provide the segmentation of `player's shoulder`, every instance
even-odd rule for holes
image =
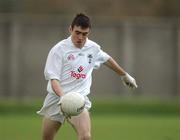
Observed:
[[[64,39],[60,41],[52,47],[52,50],[59,52],[59,51],[63,51],[66,47],[66,45],[67,47],[69,43],[68,39]]]
[[[100,45],[94,41],[89,39],[87,39],[87,41],[85,45],[89,47],[91,47],[95,49],[99,49],[100,47]]]

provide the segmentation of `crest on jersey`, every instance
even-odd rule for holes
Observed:
[[[88,54],[88,56],[87,56],[89,60],[88,61],[89,65],[92,61],[92,57],[93,58],[92,54]]]
[[[70,60],[75,60],[75,56],[73,54],[69,54],[71,55],[68,55],[67,60],[72,61]]]

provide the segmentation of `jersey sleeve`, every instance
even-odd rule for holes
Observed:
[[[47,59],[44,71],[45,79],[48,80],[55,79],[60,80],[60,77],[62,65],[62,59],[61,52],[58,51],[57,53],[57,49],[53,48],[49,53]]]
[[[107,61],[110,57],[110,56],[99,47],[98,46],[98,51],[97,56],[95,62],[94,69],[98,69],[101,65],[102,64]]]

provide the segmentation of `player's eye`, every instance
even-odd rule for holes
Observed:
[[[75,32],[77,36],[78,35],[82,34],[82,36],[86,37],[88,34],[88,32],[82,32],[77,31]]]
[[[81,34],[84,36],[87,36],[88,34],[88,32],[86,32]]]
[[[82,33],[77,31],[76,30],[76,35],[80,35]]]

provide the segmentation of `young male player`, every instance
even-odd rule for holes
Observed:
[[[66,119],[72,126],[75,130],[77,134],[79,140],[91,140],[91,123],[89,113],[88,111],[91,107],[91,103],[87,96],[90,92],[90,89],[92,77],[91,77],[93,69],[98,68],[101,64],[105,64],[106,66],[110,68],[118,74],[121,78],[124,84],[131,88],[137,88],[137,86],[134,78],[133,78],[118,65],[114,59],[102,50],[98,44],[92,41],[87,38],[90,31],[91,25],[89,17],[84,14],[77,14],[73,20],[70,26],[69,30],[71,35],[68,38],[61,41],[52,48],[49,53],[44,71],[46,80],[48,81],[47,89],[48,93],[46,97],[42,108],[38,113],[44,116],[42,130],[42,140],[53,140],[54,137],[59,128],[61,127],[65,119],[65,118],[60,112],[60,107],[58,103],[63,95],[69,92],[77,92],[85,96],[86,102],[85,109],[80,115],[73,117]]]

